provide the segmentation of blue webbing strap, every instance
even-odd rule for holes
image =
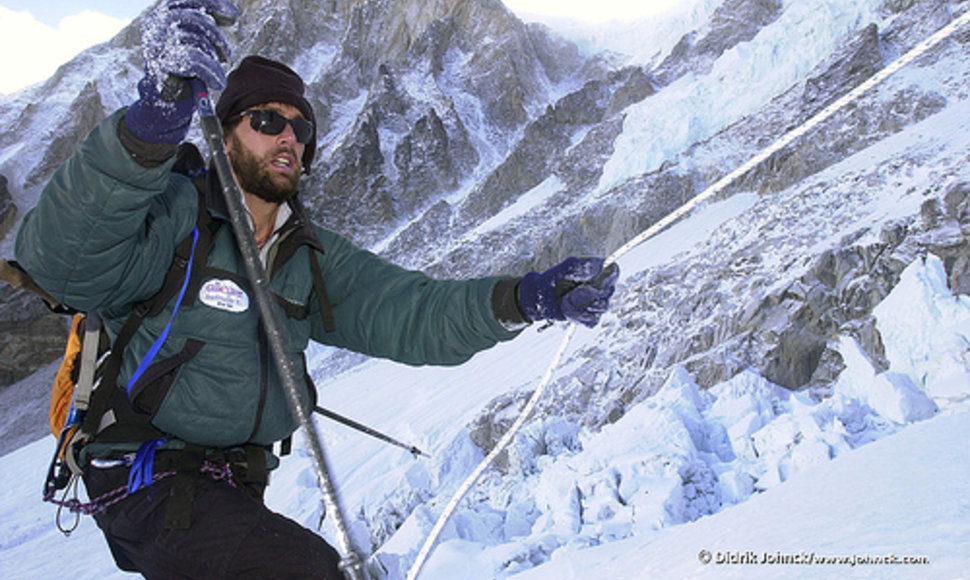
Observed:
[[[142,444],[137,452],[130,470],[128,484],[127,494],[133,494],[140,488],[150,486],[154,481],[154,458],[157,447],[167,442],[166,438],[160,438],[147,441]]]
[[[166,340],[169,334],[176,315],[182,302],[188,287],[191,275],[197,242],[199,237],[199,230],[197,225],[192,231],[193,239],[191,251],[186,271],[185,279],[181,288],[170,319],[162,332],[151,347],[129,380],[126,386],[126,391],[130,399],[133,387],[151,364]]]

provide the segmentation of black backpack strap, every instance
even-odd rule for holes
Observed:
[[[189,177],[200,193],[206,192],[206,172],[205,161],[199,149],[193,144],[188,142],[184,142],[177,147],[176,159],[171,172],[180,174]]]
[[[82,423],[80,431],[90,437],[95,436],[100,430],[102,419],[108,410],[109,402],[119,374],[123,353],[134,334],[140,326],[144,318],[136,308],[118,334],[104,365],[104,370],[99,386],[93,392],[88,410]]]
[[[289,455],[292,451],[292,435],[291,435],[280,441],[280,449],[279,454],[281,457]]]
[[[314,286],[320,307],[320,311],[323,322],[325,332],[335,332],[335,320],[324,281],[321,269],[314,250],[312,248],[308,254],[313,281]]]

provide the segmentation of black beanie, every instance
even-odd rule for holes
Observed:
[[[281,102],[295,107],[316,127],[315,117],[311,106],[304,96],[304,82],[294,71],[284,64],[253,54],[244,58],[237,68],[228,75],[227,84],[216,105],[216,114],[224,125],[236,116],[254,106],[272,102]],[[315,151],[316,145],[315,136],[306,144],[302,159],[304,172],[308,173]]]

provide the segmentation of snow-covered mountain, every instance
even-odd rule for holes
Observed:
[[[618,259],[623,273],[613,307],[597,329],[577,331],[537,411],[452,516],[421,578],[539,578],[832,575],[960,578],[970,559],[970,513],[961,493],[970,478],[964,445],[970,411],[970,180],[963,169],[970,153],[969,30],[964,27],[744,175],[692,213]],[[970,3],[941,0],[690,0],[662,19],[595,29],[524,24],[493,0],[278,2],[240,1],[245,15],[233,30],[238,56],[257,51],[289,62],[307,78],[322,122],[320,161],[303,188],[317,218],[398,263],[442,275],[465,276],[547,266],[567,254],[609,254],[970,9]],[[538,383],[565,332],[557,327],[527,333],[454,369],[410,368],[314,347],[309,353],[322,404],[427,449],[433,459],[417,459],[334,424],[319,422],[354,538],[374,577],[403,578],[452,493],[502,435]],[[139,69],[135,26],[63,67],[50,81],[0,101],[0,170],[17,210],[0,250],[8,258],[17,217],[32,205],[44,181],[97,119],[132,99]],[[112,565],[92,521],[65,540],[52,527],[53,508],[39,503],[40,483],[52,442],[44,439],[0,458],[0,576],[33,578],[58,571],[46,553],[70,553],[83,579],[112,577]],[[58,344],[58,323],[33,311],[22,293],[0,288],[6,389],[0,390],[0,417],[11,441],[36,412]],[[314,528],[321,513],[308,455],[300,449],[276,473],[267,497],[273,507]],[[27,378],[20,352],[29,352],[39,373]],[[777,556],[782,564],[753,566],[747,560]],[[17,443],[38,439],[45,426],[41,424]],[[917,559],[909,565],[887,563],[887,556]],[[801,564],[803,553],[832,563]]]

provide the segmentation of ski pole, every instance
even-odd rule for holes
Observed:
[[[408,445],[376,430],[351,419],[322,407],[316,405],[314,411],[328,418],[376,438],[380,440],[407,450],[416,457],[419,456],[432,457],[413,445]]]
[[[201,127],[220,180],[229,215],[253,290],[272,354],[293,412],[307,436],[325,509],[332,515],[342,553],[341,568],[349,580],[365,580],[361,558],[354,550],[332,481],[322,445],[306,403],[300,395],[295,366],[285,351],[281,320],[270,296],[268,277],[259,256],[252,227],[247,218],[241,190],[234,178],[225,148],[221,124],[214,112],[207,87],[200,79],[192,78],[191,83],[200,116]]]

